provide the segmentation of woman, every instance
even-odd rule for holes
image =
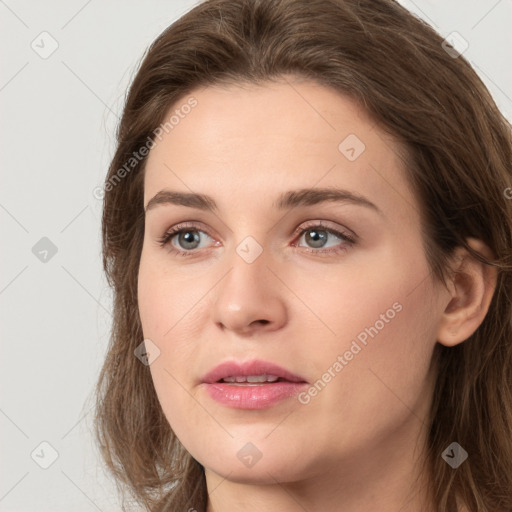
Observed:
[[[115,296],[112,340],[98,384],[97,435],[107,465],[138,501],[153,511],[309,510],[494,511],[512,510],[512,269],[511,129],[475,72],[436,32],[392,0],[209,0],[198,5],[163,32],[151,46],[131,86],[118,132],[118,144],[105,184],[103,227],[104,266]]]

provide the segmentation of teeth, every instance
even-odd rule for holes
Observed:
[[[251,376],[233,376],[227,377],[222,379],[223,382],[230,383],[256,383],[275,382],[280,378],[272,375],[263,375]]]
[[[246,380],[250,383],[259,383],[266,382],[266,376],[247,376]]]

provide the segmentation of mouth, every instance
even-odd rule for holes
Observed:
[[[282,378],[274,375],[270,375],[262,374],[264,375],[238,376],[231,376],[223,378],[217,381],[219,383],[224,383],[236,385],[249,386],[253,386],[270,383],[279,382],[292,382]]]
[[[300,376],[275,364],[263,361],[252,361],[240,363],[233,361],[228,361],[217,366],[203,377],[202,383],[212,399],[226,406],[239,409],[261,409],[273,406],[297,394],[308,385],[307,381]]]
[[[220,364],[214,368],[203,377],[202,382],[211,384],[220,382],[232,384],[255,384],[257,385],[278,382],[307,382],[304,378],[276,364],[270,362],[257,360],[243,362],[229,361]]]

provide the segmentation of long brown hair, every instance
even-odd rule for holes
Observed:
[[[145,157],[133,160],[133,153],[150,144],[171,106],[176,105],[200,86],[227,83],[260,83],[290,74],[309,79],[332,88],[362,105],[380,127],[404,144],[404,166],[420,203],[425,253],[434,277],[445,283],[448,258],[457,246],[466,247],[475,257],[498,269],[498,282],[490,307],[482,324],[468,340],[452,348],[437,344],[434,354],[439,367],[431,413],[426,466],[437,512],[453,512],[459,499],[470,511],[512,511],[512,188],[512,130],[486,88],[464,57],[449,55],[440,35],[393,0],[211,0],[201,3],[167,28],[150,46],[131,85],[117,135],[117,147],[106,178],[102,224],[103,266],[114,293],[113,324],[108,352],[97,385],[96,434],[103,457],[121,487],[130,490],[134,498],[152,511],[183,511],[191,507],[200,512],[206,509],[207,493],[203,467],[184,448],[170,428],[156,396],[149,369],[133,355],[143,338],[137,303],[137,279],[144,232],[143,187]],[[440,456],[454,440],[469,452],[469,459],[455,471]],[[483,240],[494,252],[496,260],[488,261],[466,244],[467,236]]]

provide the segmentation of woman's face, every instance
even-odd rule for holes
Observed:
[[[188,451],[209,471],[242,482],[296,481],[323,475],[359,474],[398,460],[412,460],[415,441],[423,434],[434,377],[429,369],[440,317],[449,299],[448,292],[432,280],[422,245],[418,203],[407,183],[395,142],[375,125],[354,102],[312,81],[296,81],[194,90],[195,107],[186,109],[187,98],[173,106],[166,119],[179,110],[171,129],[161,130],[148,156],[144,187],[144,206],[160,193],[147,210],[138,286],[140,316],[150,355],[150,370],[161,405],[171,427]],[[265,373],[281,378],[276,382],[259,382],[254,378]],[[226,362],[238,365],[212,374],[212,370]],[[182,232],[168,237],[165,247],[159,243],[174,227]]]

